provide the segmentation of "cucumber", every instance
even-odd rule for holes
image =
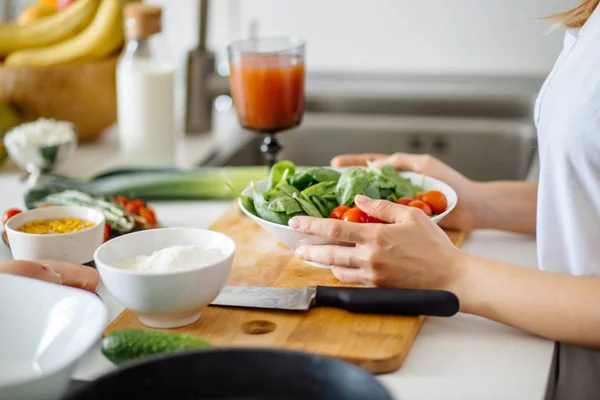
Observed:
[[[125,329],[115,331],[106,336],[102,341],[101,350],[105,357],[115,364],[118,365],[152,355],[163,353],[196,349],[206,349],[211,347],[209,342],[201,338],[180,334],[158,331],[149,331],[134,329]]]

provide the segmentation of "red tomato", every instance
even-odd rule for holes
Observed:
[[[157,219],[156,221],[156,216],[154,210],[149,207],[142,207],[139,211],[139,215],[147,221],[145,222],[149,225],[156,225]]]
[[[374,217],[369,215],[367,215],[367,223],[379,223],[383,224],[387,223],[387,222]]]
[[[347,210],[344,214],[342,220],[349,222],[362,223],[366,223],[368,219],[368,215],[358,208],[354,208]]]
[[[415,200],[419,200],[422,201],[422,197],[424,194],[422,191],[421,193],[417,193],[414,198]]]
[[[413,201],[413,199],[408,197],[403,197],[395,201],[397,202],[395,203],[400,204],[406,206]]]
[[[421,194],[420,200],[428,204],[430,207],[433,213],[440,214],[447,210],[447,199],[445,195],[441,192],[436,190],[431,190]]]
[[[426,215],[431,216],[432,216],[432,211],[428,204],[424,202],[419,200],[415,200],[408,204],[409,208],[410,207],[420,208]]]
[[[335,208],[334,208],[329,217],[335,219],[339,219],[341,220],[345,212],[351,208],[348,206],[342,205]]]
[[[8,220],[9,219],[15,215],[20,214],[22,211],[20,209],[14,208],[13,208],[6,210],[3,216],[3,225],[4,223],[5,225]]]
[[[118,204],[124,207],[128,204],[128,199],[126,197],[122,196],[116,196],[116,198],[115,199]]]
[[[111,233],[111,228],[109,224],[107,223],[105,223],[104,232],[104,242],[108,241],[110,237]]]
[[[140,200],[138,199],[134,199],[136,200],[129,200],[125,207],[128,212],[132,214],[138,214],[138,213],[143,206],[144,208],[144,203]]]

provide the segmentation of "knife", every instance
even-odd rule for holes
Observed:
[[[217,306],[222,306],[307,311],[312,307],[334,307],[356,313],[379,314],[389,314],[413,316],[421,315],[447,317],[455,315],[459,310],[459,301],[456,295],[448,291],[434,290],[340,287],[321,286],[298,288],[285,288],[238,286],[226,286],[210,305]]]

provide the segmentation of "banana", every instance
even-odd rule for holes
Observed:
[[[121,46],[123,39],[123,31],[122,22],[123,18],[122,5],[122,0],[102,0],[92,22],[85,30],[70,39],[47,47],[16,52],[9,55],[4,62],[8,66],[42,66],[60,64],[72,62],[93,61],[105,58]]]
[[[79,0],[63,10],[57,13],[42,19],[30,22],[25,26],[14,23],[8,23],[0,24],[0,58],[12,52],[46,46],[63,41],[78,34],[90,24],[98,8],[100,0]]]

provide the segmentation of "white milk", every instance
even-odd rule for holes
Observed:
[[[174,90],[175,66],[161,31],[162,7],[135,4],[125,7],[125,30],[127,41],[117,67],[117,105],[120,148],[123,161],[130,165],[151,166],[174,166],[176,147]]]
[[[176,140],[174,114],[174,70],[157,66],[150,61],[147,63],[136,60],[133,65],[120,65],[117,72],[118,125],[120,145],[123,159],[126,163],[136,165],[156,165],[173,166],[175,162],[175,144]]]

